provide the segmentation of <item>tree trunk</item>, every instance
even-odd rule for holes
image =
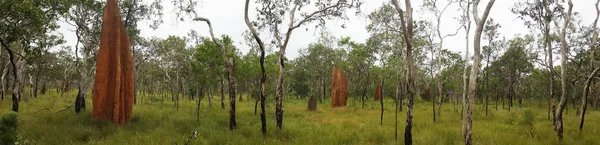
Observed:
[[[548,116],[549,120],[551,117],[551,119],[554,124],[554,116],[552,112],[552,109],[553,111],[555,107],[554,104],[554,96],[553,92],[554,86],[553,68],[553,61],[551,41],[550,34],[550,24],[551,20],[549,19],[545,19],[545,23],[544,34],[545,41],[544,45],[546,48],[547,53],[548,73],[549,81],[548,90],[549,94],[548,99]],[[547,10],[545,11],[549,11],[551,10]]]
[[[381,83],[381,87],[382,85],[380,92],[381,90],[380,95],[381,93],[380,103],[381,109],[380,122],[380,126],[382,126],[383,122],[384,109],[384,105],[383,100],[385,98],[384,95],[384,88],[383,90],[384,86],[383,88],[385,80],[386,79],[382,79]],[[394,109],[397,110],[397,109],[398,108]]]
[[[196,106],[197,104],[196,117],[197,121],[199,121],[200,110],[201,102],[201,98],[204,98],[202,97],[204,94],[204,86],[202,86],[199,90],[198,97],[196,97],[197,102],[195,103],[197,103]]]
[[[13,104],[12,107],[12,111],[17,112],[18,112],[19,109],[20,93],[19,87],[20,89],[18,71],[19,71],[16,64],[17,63],[15,59],[16,59],[14,55],[15,52],[12,51],[4,41],[0,39],[0,42],[5,49],[7,50],[9,56],[9,60],[12,66],[13,70],[12,69],[13,75],[12,95],[12,100]]]
[[[579,128],[579,132],[582,132],[584,124],[585,112],[586,114],[588,100],[587,97],[590,91],[590,85],[592,84],[592,80],[593,78],[600,69],[600,68],[595,68],[593,72],[590,74],[585,83],[584,91],[583,96],[581,99],[582,103],[582,109],[580,123]],[[593,44],[596,44],[598,38],[597,27],[596,28],[599,16],[600,18],[600,9],[599,4],[600,6],[600,0],[598,0],[595,6],[596,8],[596,17],[593,24],[593,37],[592,39],[590,51],[591,55],[591,62],[590,64],[591,68],[594,68],[593,64],[594,62],[594,57],[595,45]]]
[[[77,97],[76,95],[75,108],[75,112],[78,113],[81,111],[86,109],[86,107],[85,98],[86,94],[83,88],[81,87],[79,87]]]
[[[1,88],[0,89],[2,89],[1,98],[3,100],[4,100],[9,83],[7,76],[9,75],[9,66],[10,62],[8,62],[5,66],[3,70],[2,75],[0,79]]]
[[[438,119],[441,115],[442,106],[443,98],[443,87],[442,83],[438,81],[437,83],[438,85],[438,108],[437,112],[438,111],[437,113]]]
[[[284,60],[285,46],[281,46],[280,48],[279,57],[279,74],[277,83],[277,87],[275,100],[276,102],[276,124],[278,129],[280,130],[282,129],[283,115],[282,103],[283,91],[284,71]]]
[[[211,109],[213,105],[212,100],[213,95],[212,92],[212,88],[208,87],[208,96],[209,106]]]
[[[39,82],[40,72],[39,66],[37,66],[36,68],[35,81],[34,79],[33,94],[34,98],[37,98],[38,90],[39,86]]]
[[[571,0],[569,0],[568,3],[568,12],[565,19],[564,18],[564,23],[561,29],[562,29],[560,33],[561,43],[561,77],[561,91],[562,89],[561,98],[558,107],[555,113],[556,118],[555,120],[554,129],[556,132],[559,138],[559,140],[562,140],[563,134],[563,130],[562,113],[565,108],[566,104],[567,94],[567,76],[566,72],[567,66],[567,53],[568,49],[566,37],[566,30],[568,26],[571,16],[572,9],[573,5]]]
[[[224,98],[225,100],[224,93],[224,80],[223,76],[221,76],[220,89],[221,101],[221,105],[222,109],[225,109]]]
[[[467,75],[469,63],[469,37],[471,25],[471,23],[469,11],[471,4],[471,2],[467,2],[467,7],[465,11],[464,10],[464,14],[466,17],[466,21],[467,21],[464,27],[465,27],[465,59],[463,71],[463,87],[462,96],[461,115],[461,119],[463,123],[462,128],[462,136],[466,138],[466,124],[465,126],[466,119],[465,115],[466,111],[465,111],[467,104],[467,89],[469,81],[467,80],[469,79]]]
[[[582,112],[580,118],[579,130],[580,132],[583,130],[585,114],[586,113],[588,101],[587,96],[589,95],[590,91],[590,87],[592,83],[592,80],[597,73],[599,72],[600,68],[600,67],[593,70],[593,71],[588,77],[585,83],[584,90],[582,98]]]
[[[266,124],[265,103],[265,90],[266,72],[264,64],[265,60],[265,48],[263,43],[258,34],[258,33],[254,27],[249,19],[248,14],[249,0],[246,0],[245,4],[244,15],[244,19],[247,26],[250,30],[254,38],[258,44],[260,49],[260,57],[261,75],[260,84],[261,82],[260,89],[261,109],[261,130],[264,136],[267,132]]]
[[[406,77],[406,86],[404,87],[408,98],[407,106],[406,127],[405,125],[404,141],[405,145],[412,145],[412,136],[413,114],[413,106],[414,102],[413,89],[413,80],[412,73],[413,65],[412,46],[413,24],[412,13],[412,9],[410,0],[405,0],[406,12],[406,22],[404,19],[404,11],[400,7],[397,1],[393,0],[392,2],[396,10],[399,14],[403,31],[404,41],[406,45],[406,59],[407,64]],[[397,140],[397,134],[396,137]]]
[[[326,96],[326,89],[325,80],[324,79],[321,81],[322,83],[321,87],[322,85],[322,93],[320,101],[322,104],[323,99],[324,100]]]
[[[480,55],[480,41],[483,28],[485,25],[486,20],[493,5],[496,0],[490,0],[486,7],[482,17],[479,19],[478,12],[478,8],[479,0],[476,0],[473,6],[473,17],[475,21],[476,26],[474,40],[474,62],[472,67],[470,76],[469,81],[469,85],[468,96],[469,102],[466,110],[467,112],[466,116],[466,120],[462,120],[465,127],[463,127],[463,131],[465,135],[464,140],[466,145],[471,145],[472,141],[473,123],[472,125],[473,119],[473,115],[475,96],[475,90],[477,87],[476,82],[477,84],[477,75],[479,71],[479,65],[481,60]]]

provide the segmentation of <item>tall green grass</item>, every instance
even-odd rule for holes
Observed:
[[[221,109],[218,96],[215,97],[213,108],[209,108],[206,98],[202,101],[199,121],[196,120],[196,103],[186,97],[180,101],[180,109],[176,110],[170,98],[166,98],[162,103],[160,95],[151,99],[147,96],[138,98],[138,104],[134,106],[131,122],[123,126],[114,125],[107,121],[92,119],[91,108],[91,97],[86,98],[88,109],[82,113],[76,115],[72,109],[56,113],[39,109],[48,108],[54,111],[61,110],[74,103],[76,92],[71,92],[62,97],[53,91],[35,98],[23,99],[18,117],[19,123],[18,131],[21,137],[21,144],[58,144],[116,144],[120,145],[135,144],[182,144],[194,131],[198,131],[198,138],[190,140],[191,144],[341,144],[402,144],[406,112],[398,112],[398,141],[394,136],[394,106],[391,99],[385,100],[384,123],[380,125],[380,103],[371,100],[367,101],[363,110],[358,99],[349,98],[348,107],[340,108],[331,108],[328,102],[318,103],[318,111],[312,112],[307,110],[307,100],[287,99],[284,103],[284,122],[282,131],[275,128],[275,104],[267,104],[267,117],[268,133],[264,136],[260,130],[260,116],[254,113],[254,99],[248,99],[237,103],[237,129],[233,131],[228,129],[229,118],[228,107]],[[476,105],[474,125],[474,144],[526,145],[535,144],[545,145],[562,144],[600,144],[600,136],[595,132],[600,131],[600,112],[595,108],[590,109],[586,117],[586,127],[581,134],[577,129],[579,121],[572,108],[564,116],[565,130],[564,139],[560,142],[553,131],[551,122],[547,119],[545,106],[530,105],[512,108],[510,112],[503,109],[496,111],[491,107],[487,118],[481,105]],[[442,115],[433,123],[430,104],[419,99],[415,105],[413,136],[415,144],[462,144],[460,110],[455,113],[452,104],[443,104]],[[11,103],[10,99],[0,100],[0,115],[10,112]],[[527,109],[530,113],[524,115]],[[534,124],[524,123],[529,121]]]

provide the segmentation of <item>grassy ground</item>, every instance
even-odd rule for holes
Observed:
[[[287,100],[284,104],[284,122],[282,131],[275,129],[274,105],[270,104],[267,111],[268,134],[264,136],[260,131],[260,116],[254,114],[254,101],[237,102],[237,129],[233,131],[228,130],[228,107],[221,109],[220,102],[216,99],[213,107],[209,108],[207,99],[202,100],[200,120],[196,121],[195,103],[187,99],[182,100],[179,110],[175,109],[169,98],[164,101],[153,102],[147,97],[140,100],[133,110],[133,118],[129,124],[122,126],[113,125],[109,122],[91,119],[91,97],[87,99],[89,109],[78,115],[73,113],[72,109],[57,113],[52,113],[46,110],[38,111],[46,107],[55,111],[61,110],[74,102],[75,91],[62,97],[52,91],[35,99],[29,98],[22,100],[19,116],[19,131],[25,144],[120,144],[183,144],[188,136],[194,131],[198,131],[198,139],[191,140],[191,144],[402,144],[405,122],[405,112],[399,112],[398,141],[394,137],[394,113],[392,100],[385,101],[386,106],[383,125],[379,121],[380,113],[379,102],[367,101],[365,109],[361,109],[359,102],[352,99],[349,100],[349,107],[332,109],[327,102],[319,104],[316,112],[307,111],[306,100]],[[565,139],[559,142],[552,129],[551,122],[547,119],[545,106],[539,107],[536,102],[535,105],[521,108],[517,107],[510,111],[501,109],[496,112],[490,104],[490,114],[486,117],[481,105],[476,106],[474,126],[474,144],[528,145],[533,144],[551,145],[556,144],[600,144],[600,136],[595,132],[600,131],[600,111],[591,108],[586,116],[586,126],[582,134],[577,131],[579,120],[571,107],[564,117],[565,125]],[[431,104],[418,100],[415,107],[413,135],[415,144],[462,144],[460,112],[454,112],[452,104],[444,104],[441,116],[435,124],[432,120]],[[533,111],[534,123],[531,133],[528,126],[523,123],[525,110]],[[10,110],[11,104],[10,99],[0,100],[0,113],[5,114]]]

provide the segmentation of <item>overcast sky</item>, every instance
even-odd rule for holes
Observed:
[[[244,43],[242,33],[248,29],[244,21],[244,0],[203,0],[196,8],[200,16],[209,18],[213,24],[215,35],[219,36],[223,34],[229,35],[244,54],[248,52],[249,48]],[[176,20],[171,0],[163,0],[164,12],[163,18],[164,22],[158,29],[155,30],[148,28],[149,22],[141,22],[139,25],[142,37],[152,37],[165,38],[171,35],[180,36],[186,36],[191,29],[195,30],[203,36],[209,37],[208,26],[204,23],[189,21],[181,22]],[[327,25],[327,30],[334,36],[350,36],[354,41],[363,42],[369,37],[366,27],[369,22],[365,16],[381,6],[389,0],[366,0],[362,7],[363,16],[355,16],[353,12],[349,13],[350,20],[346,21],[340,20],[329,21]],[[524,26],[524,22],[511,12],[511,8],[520,0],[496,0],[489,17],[492,18],[502,26],[499,31],[502,37],[511,38],[519,34],[526,34],[531,31]],[[318,31],[315,31],[314,26],[309,25],[295,30],[291,38],[286,52],[286,56],[293,59],[299,55],[298,50],[306,47],[311,43],[316,42],[318,38]],[[574,6],[573,11],[579,13],[580,25],[584,25],[588,26],[592,24],[596,14],[594,4],[595,0],[573,0]],[[442,21],[442,35],[449,33],[453,33],[460,24],[453,18],[461,14],[458,10],[458,4],[452,4],[443,15],[445,17]],[[464,30],[461,30],[458,35],[446,38],[444,44],[444,48],[464,54]],[[76,39],[73,27],[62,23],[59,32],[62,33],[67,41],[67,45],[74,46]],[[431,16],[429,12],[421,10],[422,0],[412,0],[414,11],[413,16],[421,20]],[[251,2],[249,15],[251,19],[255,16],[254,7],[254,2]],[[479,6],[481,13],[489,0],[482,0]],[[440,0],[439,5],[445,5],[446,0]],[[261,37],[267,37],[268,33],[261,33]],[[345,23],[346,29],[340,26]],[[474,30],[474,25],[472,25],[471,34]],[[307,32],[305,28],[310,28]],[[474,50],[469,50],[471,54]]]

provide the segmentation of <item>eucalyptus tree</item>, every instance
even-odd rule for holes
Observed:
[[[275,39],[273,42],[279,50],[279,73],[275,98],[276,98],[276,114],[277,128],[282,129],[283,116],[282,101],[283,94],[285,52],[293,31],[299,27],[316,23],[318,23],[317,27],[324,27],[327,20],[342,19],[348,19],[345,14],[348,9],[360,7],[361,1],[357,0],[353,0],[349,1],[345,0],[323,1],[312,2],[307,0],[282,1],[258,0],[256,4],[260,4],[257,9],[257,20],[252,23],[260,29],[268,29],[271,34]],[[287,31],[283,20],[289,20]],[[311,4],[314,4],[316,8],[314,11],[309,8]],[[257,33],[250,28],[257,39]],[[248,25],[250,25],[250,20],[247,20]],[[249,0],[245,1],[249,4]]]
[[[466,113],[465,109],[467,104],[466,99],[467,101],[467,87],[469,82],[468,79],[469,79],[467,75],[468,71],[469,63],[469,38],[471,27],[471,16],[469,10],[470,12],[472,2],[469,0],[460,0],[459,3],[462,13],[459,18],[458,18],[461,24],[465,31],[465,50],[463,70],[463,76],[462,74],[463,82],[462,96],[461,115],[461,119],[465,120],[465,113]],[[464,127],[463,125],[463,136],[465,136]]]
[[[147,60],[147,55],[140,54],[144,51],[150,47],[143,47],[144,39],[140,35],[141,30],[139,26],[140,22],[144,21],[148,23],[151,29],[156,29],[159,25],[163,23],[162,17],[163,15],[163,7],[161,4],[162,0],[152,0],[148,2],[144,2],[144,0],[123,0],[119,2],[120,12],[123,19],[123,22],[130,40],[132,55],[134,63],[134,103],[138,104],[137,103],[138,87],[140,80],[138,79],[140,71],[138,71],[139,64],[145,63],[144,60]]]
[[[566,106],[567,92],[567,73],[566,75],[567,59],[568,43],[566,37],[566,32],[571,20],[573,4],[571,0],[568,0],[568,5],[566,13],[563,9],[565,8],[561,9],[562,21],[563,22],[562,26],[559,26],[560,30],[559,34],[561,45],[561,90],[562,90],[561,94],[561,98],[555,113],[554,125],[554,129],[560,141],[563,137],[563,127],[562,114]],[[563,7],[558,3],[559,7]]]
[[[305,74],[307,78],[308,77],[307,81],[311,82],[311,85],[306,84],[314,94],[310,94],[316,96],[317,96],[320,101],[324,100],[326,93],[327,84],[330,84],[329,74],[331,69],[334,65],[334,49],[325,44],[319,42],[310,44],[307,48],[299,50],[300,54],[299,58],[297,65],[300,67],[295,69],[303,70],[298,74],[301,75]],[[297,85],[302,85],[301,82]],[[301,77],[300,75],[296,77]]]
[[[590,68],[593,69],[592,73],[590,74],[585,83],[583,96],[581,100],[582,100],[582,112],[580,118],[579,130],[580,132],[583,130],[585,115],[587,108],[588,101],[587,97],[590,90],[590,87],[592,79],[596,74],[600,68],[596,68],[594,70],[594,53],[595,51],[596,45],[595,45],[598,40],[597,23],[600,16],[600,0],[598,0],[595,5],[596,11],[596,16],[594,22],[592,26],[593,27],[592,31],[593,35],[592,41],[590,43],[590,50],[589,50],[591,55],[590,62]]]
[[[498,29],[501,28],[501,25],[495,22],[491,17],[484,27],[484,34],[483,38],[488,40],[488,47],[485,46],[481,49],[483,49],[483,58],[484,56],[486,67],[485,65],[484,70],[489,67],[490,63],[490,59],[494,60],[497,54],[498,48],[500,44],[498,43],[500,42],[495,42],[494,39],[498,39],[499,35]],[[483,71],[484,81],[483,89],[486,90],[488,89],[489,79],[489,72],[487,71]],[[482,95],[485,95],[485,108],[486,116],[488,115],[489,97],[491,95],[487,95],[482,92]]]
[[[388,3],[385,4],[368,15],[368,19],[370,20],[370,24],[368,24],[366,29],[370,33],[369,42],[367,43],[375,43],[379,47],[375,47],[376,51],[379,56],[379,60],[384,71],[382,74],[381,80],[380,82],[382,86],[381,90],[382,98],[385,98],[385,78],[392,77],[388,75],[394,73],[389,71],[396,71],[398,77],[401,71],[396,69],[389,69],[399,64],[393,64],[400,61],[395,59],[400,59],[401,51],[394,51],[393,48],[397,48],[402,47],[401,30],[396,26],[400,25],[400,21],[399,17],[395,13],[393,6]],[[380,116],[380,126],[383,122],[383,118],[384,106],[383,99],[381,99],[380,103],[382,110]],[[400,95],[395,96],[397,97],[393,97],[396,103]],[[398,88],[401,85],[397,85]]]
[[[221,48],[221,52],[225,63],[228,77],[227,78],[229,89],[228,88],[229,93],[230,109],[230,123],[229,127],[231,131],[232,130],[236,129],[237,124],[235,114],[236,116],[236,107],[235,103],[236,103],[235,99],[236,95],[235,74],[234,65],[234,57],[230,57],[227,55],[228,51],[227,47],[231,47],[232,46],[227,46],[225,45],[215,38],[212,24],[210,20],[206,18],[198,16],[196,12],[193,8],[189,8],[185,10],[194,14],[194,16],[193,20],[196,21],[201,21],[206,22],[209,27],[209,30],[212,41],[216,44]],[[223,88],[221,88],[221,94],[223,94]],[[225,40],[229,40],[230,43],[232,39],[223,39]],[[223,99],[221,99],[223,104]]]
[[[370,85],[370,81],[371,75],[370,77],[371,68],[375,62],[374,51],[374,46],[367,46],[367,44],[359,43],[353,41],[348,37],[346,37],[341,39],[339,43],[343,46],[349,46],[348,59],[347,58],[348,66],[348,73],[350,85],[349,93],[355,96],[361,96],[362,108],[364,108],[364,102],[366,98],[366,92]]]
[[[75,34],[77,37],[77,42],[75,46],[76,70],[79,76],[77,85],[78,87],[78,92],[75,103],[75,112],[79,113],[82,110],[86,108],[85,99],[91,83],[89,77],[93,76],[93,72],[94,56],[98,49],[100,41],[100,35],[103,12],[103,3],[95,0],[83,0],[74,3],[74,7],[70,8],[69,13],[67,16],[68,22],[70,24],[76,28]],[[81,54],[81,59],[79,55],[79,54]]]
[[[513,101],[518,95],[515,89],[519,88],[520,79],[523,74],[530,72],[534,65],[529,61],[529,57],[525,50],[527,49],[528,44],[532,42],[532,37],[524,36],[526,37],[517,37],[509,41],[509,46],[507,50],[498,60],[501,64],[504,75],[503,76],[507,82],[507,92],[506,94],[508,98],[508,111],[513,105]]]
[[[165,87],[170,90],[175,109],[176,108],[179,109],[179,96],[183,90],[183,81],[182,74],[184,74],[188,68],[189,58],[192,54],[192,50],[188,49],[186,45],[187,45],[185,38],[180,37],[176,36],[170,36],[166,39],[160,39],[154,40],[156,49],[155,53],[159,59],[159,65],[163,72],[164,84],[173,84]]]
[[[437,114],[438,118],[441,114],[442,96],[442,88],[443,86],[441,81],[434,78],[434,76],[440,77],[439,74],[440,73],[434,74],[435,70],[441,70],[441,64],[440,59],[436,59],[440,54],[443,48],[444,39],[451,36],[455,36],[459,31],[463,27],[458,27],[455,32],[446,34],[442,34],[441,29],[443,15],[450,5],[452,5],[456,1],[448,0],[445,5],[438,5],[438,0],[427,0],[423,2],[423,7],[434,14],[435,23],[435,31],[434,35],[438,37],[437,38],[438,43],[432,47],[431,52],[431,76],[433,82],[437,84],[438,92],[438,112]],[[435,122],[436,118],[435,111],[435,103],[433,103],[433,121]],[[432,102],[435,102],[435,95],[432,95]],[[429,40],[433,43],[433,40]],[[436,52],[438,53],[436,57]]]
[[[412,144],[412,126],[413,110],[414,100],[413,91],[412,87],[414,87],[412,72],[413,71],[414,63],[412,53],[413,55],[413,19],[412,12],[413,12],[410,0],[405,0],[406,19],[405,16],[405,11],[401,8],[397,0],[392,0],[392,4],[394,5],[396,11],[398,12],[400,19],[401,30],[403,34],[403,39],[405,43],[406,47],[406,51],[405,60],[407,64],[406,75],[405,74],[406,79],[405,90],[407,97],[408,95],[407,110],[407,116],[404,136],[405,144],[410,145]],[[396,131],[395,135],[397,140],[397,123],[396,126]]]
[[[490,0],[484,10],[482,17],[479,16],[478,9],[478,5],[481,0],[476,0],[473,4],[473,16],[476,27],[475,31],[474,42],[473,47],[474,45],[474,60],[469,79],[469,83],[468,96],[469,102],[466,108],[466,118],[463,118],[463,132],[465,144],[469,145],[472,144],[472,139],[473,115],[475,95],[477,75],[479,71],[479,67],[481,59],[480,50],[480,41],[482,32],[491,9],[495,1],[496,0]]]
[[[56,46],[64,43],[65,42],[62,36],[44,34],[35,39],[33,43],[36,45],[30,47],[34,50],[27,53],[26,58],[27,63],[32,67],[29,69],[31,90],[32,91],[31,95],[36,99],[38,93],[40,81],[45,81],[43,80],[39,80],[43,77],[47,75],[45,74],[51,72],[50,67],[54,64],[52,64],[55,60],[54,54],[49,51],[49,49]],[[44,94],[45,89],[45,85],[43,85],[42,89]]]
[[[242,34],[244,38],[246,45],[249,46],[251,51],[246,55],[251,57],[249,58],[254,58],[259,61],[260,71],[258,73],[260,77],[256,80],[259,80],[257,84],[254,84],[259,86],[258,91],[259,94],[255,97],[256,101],[255,102],[255,115],[257,111],[258,102],[262,103],[261,104],[261,126],[262,124],[261,130],[263,134],[266,134],[266,118],[264,108],[265,110],[265,103],[266,99],[264,98],[265,94],[265,89],[264,91],[265,85],[266,75],[264,63],[265,57],[265,45],[260,38],[258,33],[254,27],[254,26],[250,24],[250,21],[248,17],[248,1],[246,1],[245,8],[245,22],[250,31],[246,31]],[[259,68],[258,66],[254,68]]]
[[[529,28],[533,27],[538,29],[542,33],[544,41],[543,43],[543,47],[546,48],[546,55],[545,57],[546,63],[544,64],[548,70],[548,101],[548,119],[554,121],[554,115],[551,111],[555,109],[554,102],[554,79],[553,72],[554,74],[553,56],[552,41],[550,29],[552,20],[558,15],[558,8],[551,4],[558,2],[555,0],[524,0],[515,4],[515,6],[510,10],[514,13],[519,15],[519,18],[525,21],[525,25]]]
[[[222,64],[224,64],[221,53],[220,48],[213,40],[208,39],[204,39],[201,44],[197,44],[194,56],[194,60],[192,62],[192,69],[194,73],[194,78],[197,78],[199,85],[200,92],[203,92],[204,88],[211,88],[210,84],[217,84],[219,76],[223,73]],[[232,46],[231,39],[227,36],[223,36],[219,43],[223,43],[223,44],[228,46]],[[199,112],[199,105],[201,100],[200,96],[197,99],[197,112]],[[209,102],[210,100],[212,96],[209,96]],[[198,94],[202,95],[202,93]],[[197,117],[199,116],[197,113]]]
[[[23,66],[24,63],[21,60],[25,52],[24,50],[29,48],[36,36],[44,35],[58,28],[57,22],[60,17],[67,12],[71,2],[64,0],[47,0],[34,2],[33,0],[5,0],[0,2],[0,15],[4,20],[0,22],[0,42],[2,46],[7,52],[12,69],[13,82],[12,87],[12,97],[13,103],[12,110],[18,113],[19,107],[19,101],[21,97],[22,86],[19,78],[23,68],[17,66]]]

